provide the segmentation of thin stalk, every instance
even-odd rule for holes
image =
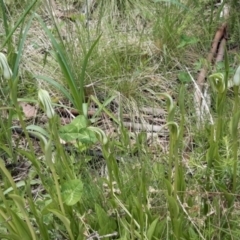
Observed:
[[[58,133],[58,124],[55,124],[58,122],[58,118],[59,117],[55,116],[51,119],[49,119],[50,128],[51,132],[51,138],[54,139],[55,144],[56,146],[56,150],[57,150],[60,157],[60,161],[61,161],[65,170],[65,172],[67,176],[67,178],[72,179],[76,179],[76,175],[75,175],[74,171],[72,171],[70,167],[71,165],[71,163],[67,161],[68,159],[66,156],[62,146],[60,142],[59,136]]]
[[[170,146],[169,153],[168,168],[168,179],[170,183],[171,181],[172,169],[172,165],[174,157],[174,142],[173,137],[170,132]]]
[[[237,115],[233,116],[232,130],[233,144],[233,157],[234,161],[233,170],[233,180],[232,193],[236,193],[237,183],[237,176],[238,158],[238,140],[237,131],[239,119],[239,110],[238,112],[239,104],[239,95],[238,97],[239,86],[234,86],[235,101],[234,104],[234,112]]]
[[[223,119],[224,115],[225,103],[226,97],[225,99],[224,93],[218,93],[217,98],[217,118],[218,116],[217,122],[216,135],[216,139],[217,141],[222,138],[223,132]]]
[[[179,162],[178,155],[182,157],[183,147],[184,149],[183,140],[185,121],[185,104],[184,104],[186,88],[184,85],[182,85],[179,92],[179,96],[178,103],[180,110],[181,117],[180,120],[179,131],[179,135],[177,141],[178,148],[176,148],[176,154],[178,166],[177,169],[178,178],[176,180],[176,187],[178,188],[178,192],[180,192],[180,198],[183,203],[183,199],[185,188],[185,177],[181,160],[180,159],[180,164]]]
[[[58,203],[62,212],[64,216],[66,216],[65,213],[65,207],[64,209],[62,198],[59,184],[58,179],[58,177],[55,168],[53,164],[52,157],[51,141],[49,141],[45,148],[45,154],[46,162],[50,169],[51,170],[55,185],[54,183],[54,186],[57,194],[58,202]]]
[[[178,152],[178,146],[177,141],[175,141],[176,147],[175,145],[174,152],[174,159],[175,167],[174,182],[174,198],[177,199],[177,193],[179,189],[178,190],[178,185],[180,180],[179,177],[179,167]]]
[[[58,181],[57,175],[54,166],[53,168],[53,164],[52,167],[50,167],[54,179],[56,192],[57,192],[58,202],[60,206],[60,208],[64,216],[66,216],[65,211],[63,204],[61,193],[60,188]]]

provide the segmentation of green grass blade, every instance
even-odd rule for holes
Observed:
[[[10,173],[5,166],[5,165],[4,161],[0,158],[0,168],[6,177],[13,188],[15,193],[18,193],[18,191],[15,183]]]
[[[48,77],[44,76],[36,75],[35,77],[36,79],[40,79],[45,81],[49,83],[61,92],[69,101],[73,103],[75,101],[72,98],[72,97],[66,89],[60,84],[54,80]]]
[[[18,208],[21,212],[24,217],[24,220],[19,220],[19,222],[23,221],[24,223],[26,232],[29,232],[30,237],[31,235],[30,239],[35,240],[37,239],[35,233],[35,231],[32,226],[30,221],[29,216],[25,208],[25,204],[24,200],[21,196],[14,194],[10,194],[9,196],[13,199],[15,203],[18,207]]]
[[[101,34],[95,41],[87,53],[84,59],[82,66],[82,68],[80,76],[80,96],[82,96],[82,101],[84,101],[84,86],[86,71],[87,66],[88,62],[89,59],[93,51],[93,50],[99,41],[101,37]]]
[[[71,228],[71,223],[69,219],[63,215],[62,214],[62,213],[54,209],[49,209],[50,213],[51,212],[61,220],[64,225],[69,235],[69,238],[72,240],[74,240],[74,238]]]
[[[6,12],[6,8],[5,4],[3,0],[0,0],[0,4],[2,12],[4,26],[6,37],[9,33],[9,28],[7,18]]]
[[[79,94],[77,86],[70,66],[67,61],[68,61],[68,59],[62,47],[60,46],[55,38],[48,28],[46,26],[41,18],[41,17],[36,14],[35,15],[36,17],[40,23],[46,33],[51,41],[52,44],[55,50],[55,53],[59,64],[63,74],[65,78],[65,80],[70,90],[70,92],[72,95],[74,101],[73,103],[76,108],[81,112],[82,110],[82,98]]]
[[[2,50],[8,42],[9,40],[12,36],[15,31],[24,20],[27,15],[31,10],[37,2],[37,0],[33,0],[35,1],[32,1],[24,12],[18,20],[14,27],[13,28],[9,33],[8,35],[1,46],[0,50]]]
[[[30,18],[30,19],[25,27],[23,26],[21,30],[21,32],[19,38],[20,39],[18,45],[18,50],[16,58],[14,62],[13,69],[13,77],[11,77],[15,80],[18,74],[18,71],[22,55],[24,50],[24,46],[27,36],[29,30],[32,23],[32,21],[34,16],[33,14]]]

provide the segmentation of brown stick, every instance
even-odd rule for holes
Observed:
[[[168,130],[165,129],[164,126],[154,125],[148,124],[144,124],[129,122],[123,122],[123,126],[124,126],[132,130],[137,131],[142,131],[153,132],[157,132],[160,134],[158,135],[164,136],[168,135]]]
[[[222,40],[226,33],[226,29],[227,25],[228,24],[224,23],[222,25],[217,31],[214,38],[211,49],[207,57],[207,61],[210,63],[213,63],[214,57],[217,53],[218,46],[220,41]],[[202,86],[204,83],[205,78],[207,73],[207,66],[204,66],[201,70],[199,74],[197,79],[197,83],[200,89],[201,90],[202,90]]]
[[[222,37],[221,43],[220,41],[218,52],[216,58],[216,63],[222,61],[223,61],[224,54],[225,48],[227,41],[225,37],[223,39]]]
[[[208,54],[207,59],[208,63],[214,64],[214,57],[216,56],[215,62],[221,61],[223,57],[226,40],[227,24],[223,23],[216,33],[213,40],[211,49],[209,53]],[[202,119],[202,113],[203,115],[202,108],[202,97],[203,88],[205,81],[205,79],[208,71],[208,67],[206,64],[201,70],[198,76],[196,83],[194,94],[194,100],[197,116],[198,114],[199,119]]]

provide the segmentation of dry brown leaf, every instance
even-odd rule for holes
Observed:
[[[22,110],[24,114],[24,115],[26,118],[30,118],[35,117],[37,113],[37,109],[36,107],[29,104],[25,102],[20,102],[19,104],[22,108]]]

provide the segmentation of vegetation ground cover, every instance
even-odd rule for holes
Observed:
[[[0,239],[201,239],[239,239],[239,133],[238,124],[240,116],[239,107],[239,23],[238,2],[233,0],[228,2],[229,18],[221,17],[225,1],[151,1],[143,0],[129,1],[49,1],[39,0],[1,1],[0,30],[0,67],[1,71],[0,96],[0,166],[1,176],[0,199]],[[204,97],[209,106],[212,121],[199,122],[194,101],[194,82],[203,66],[208,69],[205,85],[208,91]],[[214,35],[223,22],[227,22],[229,33],[223,61],[214,66],[206,60]],[[231,89],[228,82],[233,82]]]

